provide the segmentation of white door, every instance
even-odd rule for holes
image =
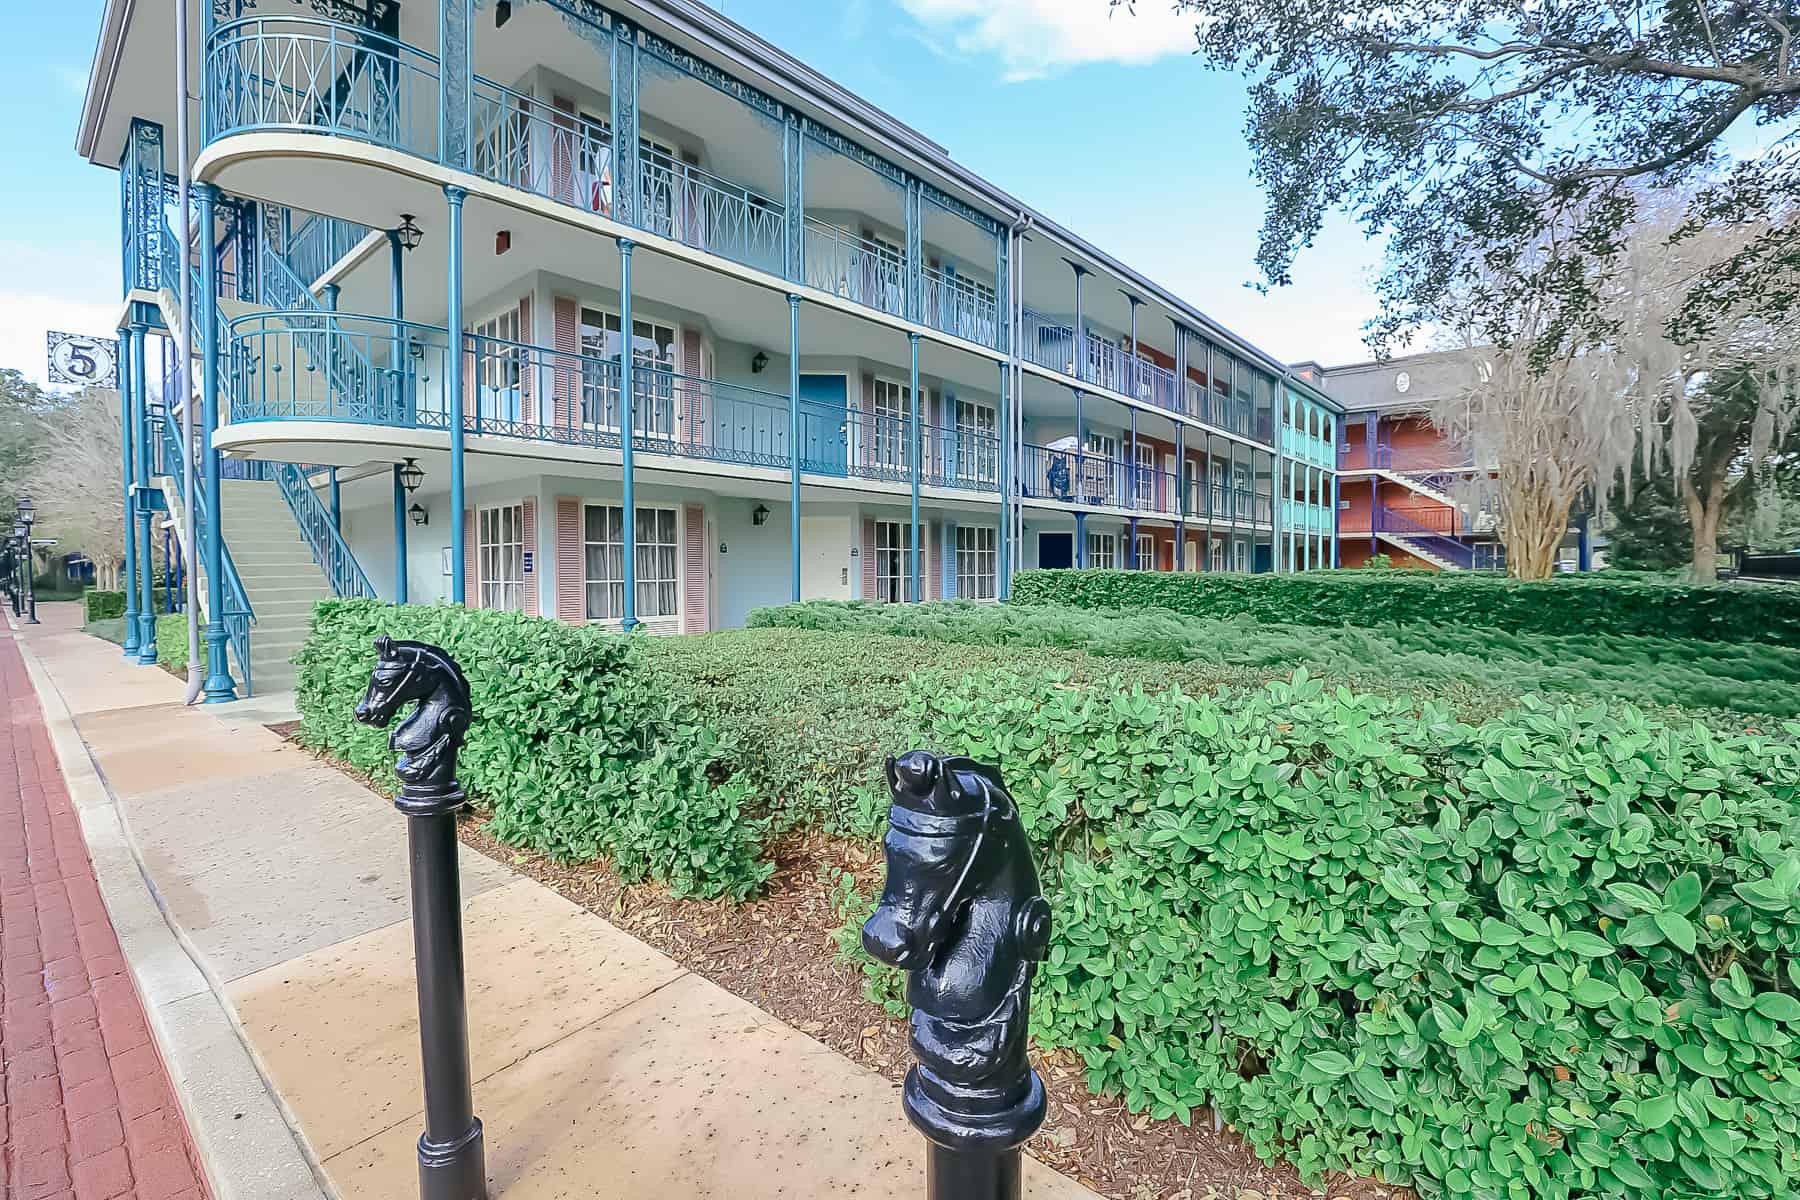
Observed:
[[[848,515],[807,516],[803,512],[801,522],[801,594],[803,599],[849,600],[851,596],[850,576],[851,564],[849,553],[852,540],[852,524]]]

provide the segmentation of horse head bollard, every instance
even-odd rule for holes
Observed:
[[[931,1200],[1016,1200],[1020,1191],[1020,1148],[1041,1125],[1047,1108],[1044,1090],[1027,1057],[1030,989],[1037,964],[1047,953],[1051,922],[1018,810],[997,771],[972,760],[914,751],[885,764],[892,803],[884,848],[888,875],[879,906],[862,928],[863,947],[878,960],[907,972],[906,999],[912,1007],[910,1039],[917,1062],[905,1078],[903,1111],[929,1141],[927,1193]]]
[[[390,733],[389,746],[400,754],[395,769],[402,786],[395,807],[407,816],[416,974],[425,1098],[425,1129],[418,1143],[421,1200],[486,1200],[483,1128],[473,1109],[469,1055],[455,815],[467,800],[456,778],[457,758],[472,718],[471,689],[459,665],[442,648],[382,637],[376,638],[377,661],[355,719],[378,728],[388,726],[404,704],[417,701],[417,708]]]

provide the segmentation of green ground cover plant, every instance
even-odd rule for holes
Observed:
[[[1679,584],[1614,572],[1564,576],[1541,582],[1520,582],[1489,573],[1357,570],[1255,575],[1082,570],[1026,571],[1016,579],[1011,600],[1018,604],[1050,604],[1099,609],[1155,607],[1200,617],[1248,616],[1260,622],[1334,626],[1451,625],[1553,635],[1620,634],[1800,647],[1800,589],[1776,586]]]
[[[1508,632],[1490,628],[1416,624],[1322,630],[1315,626],[1261,623],[1247,616],[1223,619],[1196,618],[1166,609],[1095,610],[1055,605],[980,605],[969,602],[893,605],[820,601],[754,611],[751,626],[885,634],[988,647],[1037,647],[1083,650],[1099,655],[1216,664],[1261,673],[1264,679],[1303,666],[1313,673],[1381,691],[1411,686],[1432,691],[1459,684],[1514,696],[1533,692],[1614,697],[1663,708],[1684,708],[1726,715],[1790,717],[1800,715],[1800,649],[1744,643],[1604,634],[1562,636]]]
[[[678,696],[734,746],[733,769],[748,782],[759,809],[772,812],[781,828],[815,821],[838,833],[873,834],[885,816],[887,799],[881,776],[883,756],[918,743],[924,731],[907,712],[908,684],[913,675],[956,678],[972,670],[1060,670],[1081,683],[1114,679],[1155,690],[1175,684],[1196,695],[1227,687],[1256,687],[1292,672],[1291,661],[1245,666],[1207,662],[1162,663],[1131,657],[1111,658],[1067,648],[1008,645],[957,644],[854,630],[759,628],[686,638],[646,640],[644,660],[670,694]],[[1514,695],[1450,681],[1420,687],[1471,720],[1498,712],[1512,704]],[[1345,681],[1375,686],[1374,679]]]
[[[656,878],[677,895],[743,897],[760,886],[772,869],[759,859],[763,825],[746,810],[747,784],[724,776],[733,749],[642,667],[643,642],[594,627],[446,605],[397,607],[370,600],[332,600],[318,604],[307,640],[296,657],[300,738],[394,788],[388,732],[354,722],[354,709],[367,687],[377,634],[440,645],[462,664],[471,687],[476,714],[459,764],[459,779],[491,810],[490,829],[500,840],[568,861],[607,855],[624,879]]]
[[[1212,1103],[1266,1156],[1286,1155],[1311,1179],[1339,1166],[1414,1185],[1427,1197],[1789,1197],[1800,1152],[1800,747],[1793,724],[1779,738],[1663,723],[1626,706],[1554,707],[1537,700],[1476,726],[1438,705],[1329,689],[1306,677],[1216,697],[1073,684],[1064,675],[987,672],[912,688],[909,708],[936,746],[997,763],[1014,791],[1037,847],[1055,914],[1055,937],[1033,1003],[1035,1037],[1081,1053],[1093,1088],[1122,1094],[1132,1109],[1183,1119]]]

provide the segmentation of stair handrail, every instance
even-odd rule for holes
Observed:
[[[243,695],[253,695],[252,673],[249,646],[250,625],[257,620],[230,551],[221,535],[223,610],[220,616],[226,628],[232,656],[236,659],[244,686]],[[191,466],[185,454],[173,420],[166,415],[161,424],[163,447],[163,465],[173,480],[177,493],[185,495],[185,472]],[[194,526],[196,539],[203,537],[211,519],[211,506],[205,490],[203,476],[197,475],[194,481]],[[204,562],[196,547],[187,550],[196,562]]]
[[[292,463],[275,463],[274,468],[276,482],[316,563],[329,579],[334,595],[340,598],[380,598],[345,541],[326,507],[321,503],[300,467]]]

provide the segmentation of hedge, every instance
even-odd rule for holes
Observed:
[[[371,600],[333,600],[317,604],[308,637],[296,657],[300,738],[395,788],[388,732],[356,723],[353,714],[374,666],[374,639],[381,634],[440,645],[462,664],[471,686],[475,716],[459,763],[459,780],[491,811],[490,828],[499,840],[568,861],[606,856],[625,879],[655,878],[677,895],[744,897],[766,880],[773,866],[759,860],[761,824],[745,811],[746,786],[738,780],[715,782],[732,750],[642,667],[642,641],[588,626],[447,605],[398,607]]]
[[[1772,646],[1596,633],[1568,636],[1508,632],[1483,626],[1401,625],[1378,628],[1346,627],[1324,634],[1315,626],[1259,623],[1248,617],[1213,619],[1191,617],[1164,609],[1093,610],[1054,605],[996,605],[957,601],[909,605],[815,601],[752,611],[749,625],[895,635],[982,646],[1052,647],[1176,662],[1207,662],[1283,674],[1298,666],[1357,687],[1382,692],[1466,684],[1513,698],[1532,692],[1603,696],[1656,706],[1710,712],[1735,724],[1745,715],[1800,716],[1800,650]]]
[[[1732,585],[1691,586],[1600,574],[1526,583],[1484,573],[1357,571],[1310,572],[1292,575],[1253,575],[1082,570],[1036,570],[1019,574],[1011,598],[1017,604],[1055,604],[1098,609],[1157,607],[1199,617],[1248,616],[1260,622],[1323,625],[1445,624],[1489,627],[1514,632],[1561,635],[1604,633],[1800,646],[1800,588]]]
[[[997,763],[1020,802],[1054,908],[1054,939],[1033,999],[1033,1033],[1041,1044],[1078,1051],[1093,1089],[1122,1095],[1130,1109],[1183,1120],[1210,1103],[1266,1157],[1287,1156],[1311,1182],[1340,1167],[1415,1186],[1424,1196],[1612,1199],[1791,1196],[1800,1151],[1800,724],[1780,739],[1659,723],[1628,707],[1552,707],[1536,701],[1475,727],[1435,705],[1327,690],[1308,677],[1211,698],[1074,685],[1062,675],[985,672],[959,681],[918,680],[909,707],[937,747]]]
[[[188,641],[187,618],[185,613],[164,613],[157,616],[155,625],[157,664],[172,674],[185,677],[188,669]],[[199,645],[200,667],[203,674],[207,667],[207,648],[203,629]]]
[[[917,744],[925,731],[907,712],[908,682],[916,675],[954,680],[971,670],[1059,671],[1080,684],[1115,680],[1156,690],[1176,683],[1191,693],[1258,686],[1291,673],[1292,663],[1244,666],[1207,662],[1173,663],[1107,657],[1061,648],[954,644],[859,632],[758,628],[693,637],[648,639],[644,659],[666,691],[690,705],[734,747],[732,769],[747,782],[760,807],[784,825],[813,822],[842,833],[873,834],[886,816],[887,800],[880,767],[886,754]],[[1514,697],[1449,681],[1414,684],[1415,690],[1443,701],[1469,720],[1504,711]]]
[[[90,589],[83,594],[84,622],[118,618],[123,616],[125,611],[125,599],[123,591],[102,591]]]

